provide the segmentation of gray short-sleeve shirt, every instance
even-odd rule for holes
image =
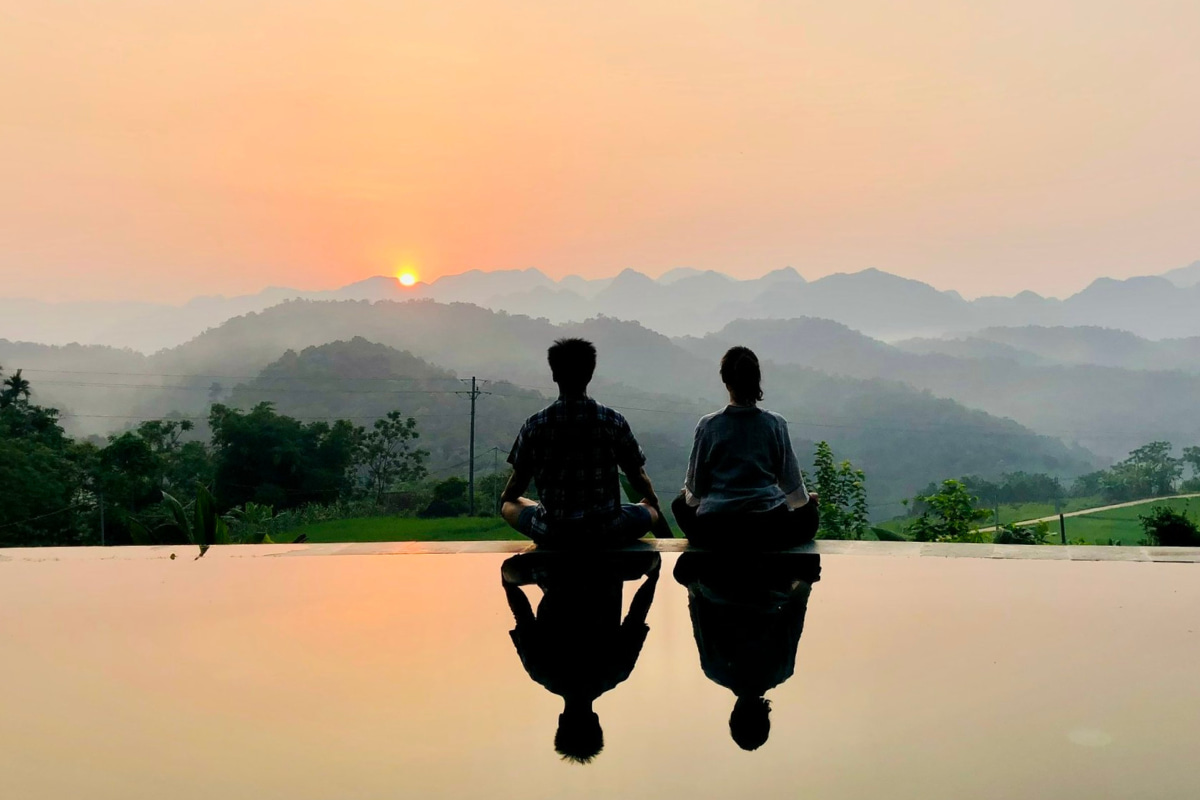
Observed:
[[[730,406],[700,419],[697,425],[684,488],[699,502],[698,514],[756,512],[769,511],[800,495],[800,505],[807,501],[807,495],[794,449],[791,444],[786,420],[779,414],[752,406]]]

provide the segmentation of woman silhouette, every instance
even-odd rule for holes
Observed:
[[[718,553],[693,551],[682,554],[675,565],[674,578],[688,589],[690,615],[702,669],[710,680],[731,690],[737,698],[729,720],[730,735],[743,750],[755,750],[767,741],[770,731],[770,704],[764,694],[792,677],[812,586],[820,577],[820,555],[804,553],[767,554],[757,553]]]
[[[736,543],[743,547],[749,544],[767,548],[789,548],[808,542],[816,535],[819,519],[814,495],[808,494],[788,432],[787,421],[780,415],[757,406],[763,398],[760,364],[755,354],[748,347],[731,347],[721,360],[720,374],[729,394],[729,404],[720,411],[704,416],[697,425],[683,490],[671,506],[677,523],[691,542],[705,548]],[[755,538],[747,543],[746,532]]]

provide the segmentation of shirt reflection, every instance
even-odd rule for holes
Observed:
[[[589,763],[603,750],[603,734],[598,716],[591,710],[594,700],[629,677],[637,661],[649,630],[645,620],[655,594],[662,558],[654,551],[604,553],[530,552],[508,559],[502,566],[502,583],[517,626],[509,633],[529,677],[565,700],[554,741],[555,750],[566,759],[578,763]],[[627,615],[622,621],[623,583],[643,578],[647,580],[636,590]],[[535,613],[522,586],[537,585],[543,594]]]
[[[673,577],[688,589],[690,614],[702,668],[708,679],[731,690],[737,698],[729,722],[731,736],[742,749],[755,750],[767,741],[770,731],[768,691],[789,679],[794,674],[797,649],[802,632],[812,584],[820,578],[820,555],[805,553],[720,553],[692,551],[680,556]]]

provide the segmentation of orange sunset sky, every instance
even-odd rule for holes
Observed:
[[[1061,296],[1099,277],[1156,273],[1200,258],[1200,4],[1193,0],[951,0],[536,2],[306,0],[0,0],[0,294],[53,300],[136,299],[178,302],[197,294],[251,293],[269,284],[324,289],[410,265],[426,280],[468,269],[539,268],[551,275],[607,276],[629,266],[654,275],[677,266],[717,269],[747,278],[790,264],[810,278],[874,266],[973,295],[1031,289]]]

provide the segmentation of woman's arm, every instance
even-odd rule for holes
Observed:
[[[777,479],[780,487],[784,493],[789,508],[794,509],[806,505],[811,499],[804,483],[795,451],[790,438],[786,421],[781,419],[780,431],[783,460]]]
[[[694,435],[693,443],[685,476],[683,491],[684,501],[692,508],[700,506],[701,499],[697,490],[697,472],[700,468],[699,459],[699,453],[702,429],[702,421],[697,426]]]

